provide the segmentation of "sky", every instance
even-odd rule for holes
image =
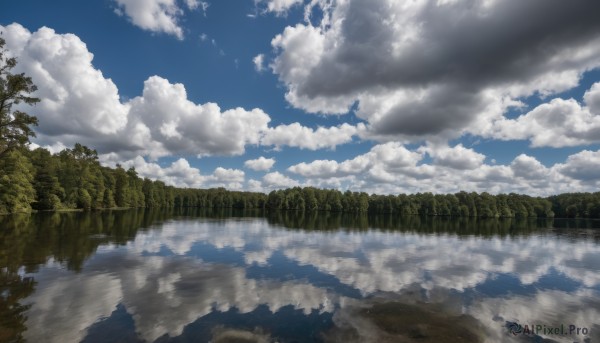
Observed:
[[[16,70],[32,77],[41,103],[22,109],[40,119],[32,147],[42,146],[54,152],[80,143],[97,150],[102,165],[134,167],[139,175],[181,187],[208,188],[213,187],[262,192],[296,186],[311,186],[382,194],[472,191],[496,194],[513,192],[544,196],[568,192],[596,192],[600,183],[600,26],[600,2],[583,0],[211,0],[20,0],[1,3],[0,28],[9,54],[18,58]]]

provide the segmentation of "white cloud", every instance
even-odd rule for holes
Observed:
[[[123,162],[118,155],[114,154],[100,155],[100,161],[104,164],[114,167],[118,163],[126,169],[134,167],[139,176],[143,178],[146,177],[153,180],[159,180],[164,182],[168,185],[186,188],[204,188],[225,187],[229,189],[242,189],[245,181],[245,174],[243,170],[218,167],[210,174],[202,174],[200,169],[191,166],[188,160],[181,158],[173,162],[169,166],[163,167],[157,163],[152,162],[148,162],[141,156]]]
[[[8,50],[18,57],[17,69],[31,76],[38,89],[35,95],[44,100],[38,105],[28,108],[28,112],[39,117],[40,122],[39,131],[50,135],[58,133],[69,135],[115,134],[127,125],[129,106],[120,102],[117,88],[112,80],[104,78],[103,74],[92,66],[93,55],[88,51],[86,46],[77,36],[70,34],[58,35],[51,29],[44,27],[33,33],[18,24],[12,24],[6,27],[0,26],[7,43]]]
[[[444,145],[435,145],[431,144],[422,150],[426,151],[433,159],[435,164],[461,170],[466,169],[475,169],[482,165],[485,159],[485,155],[476,152],[472,149],[466,148],[461,144],[451,147]]]
[[[427,192],[440,193],[452,193],[460,191],[469,191],[499,193],[520,193],[543,196],[568,192],[589,191],[589,187],[597,187],[600,183],[600,177],[597,171],[600,167],[600,151],[583,151],[570,156],[565,162],[546,167],[535,158],[524,154],[517,155],[508,165],[484,164],[485,155],[459,145],[452,147],[431,144],[410,150],[396,141],[374,146],[369,152],[341,162],[330,160],[316,160],[309,163],[303,162],[290,166],[288,171],[306,178],[305,184],[321,185],[326,180],[328,185],[342,189],[362,190],[370,193],[387,194]],[[422,162],[425,154],[432,155],[432,163]]]
[[[255,4],[258,6],[262,5],[266,7],[265,11],[274,13],[279,16],[284,15],[293,7],[302,4],[304,0],[255,0]]]
[[[539,105],[529,112],[514,119],[502,119],[495,122],[488,135],[495,138],[504,140],[519,139],[529,139],[533,147],[560,147],[593,144],[600,142],[600,109],[598,105],[600,101],[600,83],[596,83],[585,93],[584,98],[587,106],[583,106],[573,99],[566,99],[556,98],[546,103]]]
[[[549,170],[536,159],[533,157],[524,154],[520,154],[511,162],[510,167],[513,171],[513,175],[516,177],[520,177],[530,181],[538,181],[547,182],[549,174]]]
[[[247,185],[246,190],[253,192],[264,192],[263,186],[261,181],[253,179],[251,179],[247,181]]]
[[[229,190],[242,190],[244,187],[245,175],[244,171],[237,169],[232,169],[217,167],[209,178],[210,182],[211,182],[209,187],[223,187]]]
[[[114,0],[118,5],[117,14],[125,14],[133,24],[145,30],[173,35],[179,39],[183,39],[183,30],[178,24],[179,19],[184,13],[175,0]],[[200,5],[205,3],[194,0],[186,0],[186,6],[190,9],[196,9]],[[204,10],[204,5],[201,6]]]
[[[275,163],[275,159],[271,158],[266,158],[262,156],[257,159],[245,161],[244,166],[250,169],[257,171],[266,171],[272,168]]]
[[[584,150],[568,157],[567,161],[563,164],[557,165],[558,170],[563,174],[574,179],[583,181],[596,182],[600,181],[600,151],[592,151]]]
[[[423,157],[421,153],[410,151],[400,144],[396,142],[390,142],[374,146],[368,153],[358,156],[353,159],[344,161],[340,163],[329,160],[317,160],[307,164],[303,162],[288,168],[289,171],[307,177],[325,178],[329,177],[338,176],[357,175],[375,167],[382,167],[392,173],[399,172],[408,167],[416,167],[416,165]]]
[[[584,100],[590,111],[596,115],[600,115],[600,82],[596,82],[598,83],[593,84],[591,88],[584,94]]]
[[[118,162],[126,169],[134,167],[140,177],[146,177],[155,180],[160,180],[164,182],[168,185],[180,187],[195,187],[197,188],[204,187],[209,177],[201,174],[200,170],[191,166],[186,159],[181,158],[173,162],[170,166],[163,168],[159,164],[146,161],[143,157],[139,156],[134,159],[126,161],[111,161],[104,156],[100,160],[106,164],[112,165]]]
[[[280,125],[276,127],[268,129],[261,140],[261,144],[269,146],[275,146],[277,150],[282,146],[288,146],[297,147],[305,149],[314,150],[325,148],[334,148],[338,145],[344,144],[352,141],[352,137],[357,134],[358,130],[363,127],[360,123],[358,127],[353,126],[345,123],[339,126],[326,128],[320,127],[313,129],[303,126],[298,123],[293,123],[288,125]]]
[[[257,54],[253,59],[254,67],[257,72],[261,72],[265,70],[264,63],[264,58],[265,58],[264,54]]]
[[[238,155],[244,153],[246,144],[259,144],[261,132],[266,131],[270,117],[258,108],[250,111],[239,108],[222,111],[217,104],[211,103],[197,105],[187,99],[185,88],[182,84],[172,84],[167,80],[154,75],[144,82],[144,94],[129,101],[132,116],[148,127],[152,138],[158,142],[169,151],[186,152],[202,156],[211,154]],[[169,130],[164,128],[165,122]]]
[[[339,175],[339,163],[335,161],[331,160],[316,160],[308,164],[304,162],[294,165],[288,168],[288,171],[301,175],[305,177],[310,177],[325,178]]]
[[[217,167],[214,172],[213,175],[215,179],[220,182],[244,182],[245,173],[241,170],[233,169],[228,169],[220,167]]]
[[[262,184],[261,184],[263,188],[286,188],[298,186],[299,182],[288,177],[284,175],[279,172],[272,172],[265,175],[262,180]]]
[[[520,98],[532,95],[548,96],[575,87],[584,72],[600,66],[600,24],[592,14],[600,9],[600,5],[592,2],[568,3],[537,0],[531,2],[481,1],[464,2],[456,1],[435,3],[427,0],[401,2],[389,0],[364,1],[351,0],[338,2],[312,1],[307,7],[310,13],[315,6],[323,12],[322,20],[314,25],[309,21],[286,28],[271,41],[277,54],[271,66],[273,71],[287,87],[286,100],[295,107],[311,112],[341,114],[346,112],[358,101],[357,115],[368,122],[368,137],[384,140],[403,140],[422,141],[434,137],[455,138],[465,133],[480,135],[494,121],[502,118],[508,108],[517,104]],[[507,21],[517,24],[507,29]]]

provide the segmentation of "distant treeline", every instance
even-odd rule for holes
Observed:
[[[337,190],[320,189],[309,187],[304,188],[296,187],[283,190],[272,191],[267,197],[266,208],[271,209],[309,211],[361,212],[409,215],[497,218],[501,217],[512,218],[540,218],[561,217],[600,218],[600,192],[592,193],[568,193],[544,198],[511,193],[494,195],[488,193],[460,192],[453,194],[437,194],[427,193],[388,195],[381,195],[353,192],[349,191],[341,192]]]
[[[74,149],[66,149],[54,155],[45,149],[39,148],[34,150],[14,149],[0,158],[0,213],[29,212],[33,210],[86,209],[161,207],[166,208],[214,208],[263,209],[365,213],[389,213],[405,215],[472,217],[514,217],[518,218],[533,217],[543,218],[552,217],[577,217],[600,218],[600,193],[567,193],[546,198],[515,194],[492,195],[487,193],[461,192],[454,194],[438,194],[426,193],[391,195],[371,195],[361,192],[296,187],[268,193],[229,191],[223,188],[203,189],[179,188],[167,185],[163,182],[139,177],[134,168],[124,169],[119,165],[115,168],[101,166],[96,151],[76,143]]]
[[[268,197],[267,207],[280,209],[333,211],[350,212],[393,213],[404,215],[474,217],[492,218],[497,217],[553,217],[552,204],[548,199],[515,194],[492,195],[488,193],[473,193],[461,192],[454,194],[438,194],[426,193],[391,195],[371,195],[347,191],[343,193],[336,190],[323,190],[311,188],[294,188],[271,192]]]

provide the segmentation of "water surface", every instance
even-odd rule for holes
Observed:
[[[210,212],[199,210],[181,212],[135,210],[89,213],[62,213],[0,217],[0,341],[59,342],[504,342],[593,342],[600,339],[600,232],[598,222],[559,220],[494,220],[344,215],[332,213],[302,214],[293,212],[261,213]]]

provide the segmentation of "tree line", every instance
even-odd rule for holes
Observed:
[[[600,218],[600,193],[570,193],[543,198],[511,193],[494,195],[487,193],[463,192],[448,194],[419,193],[415,194],[381,195],[307,187],[297,187],[273,191],[268,194],[253,192],[229,191],[223,188],[202,189],[180,188],[167,185],[163,182],[140,177],[133,166],[126,170],[118,164],[115,169],[99,164],[97,151],[77,143],[73,148],[54,154],[43,148],[32,150],[24,148],[10,150],[0,158],[0,213],[28,212],[38,210],[129,208],[215,208],[293,210],[309,212],[322,211],[356,213],[387,213],[407,215],[497,218],[501,217],[520,218],[577,217]]]
[[[356,192],[325,189],[293,187],[288,189],[272,191],[268,195],[265,207],[271,209],[309,211],[321,211],[410,215],[462,217],[501,218],[549,218],[553,217],[570,218],[600,218],[600,192],[590,193],[568,193],[546,197],[536,197],[514,193],[493,195],[486,192],[479,193],[462,191],[454,194],[434,194],[430,192],[411,194],[387,195],[368,194],[363,192]]]
[[[363,192],[357,192],[320,189],[310,187],[302,188],[297,187],[289,189],[273,191],[268,196],[266,207],[273,209],[309,211],[322,211],[372,213],[431,216],[478,217],[488,218],[511,217],[523,218],[532,217],[546,218],[555,216],[551,202],[547,199],[516,194],[506,194],[492,195],[488,193],[462,192],[454,194],[433,194],[429,192],[413,194],[385,195],[368,194]]]
[[[263,208],[267,196],[262,193],[228,191],[223,188],[207,189],[191,189],[168,186],[163,182],[140,177],[133,167],[126,170],[120,165],[113,168],[103,166],[99,163],[97,151],[77,143],[72,149],[66,149],[56,154],[51,154],[47,149],[39,148],[31,151],[26,149],[14,149],[0,159],[0,213],[29,212],[33,210],[93,209],[120,208],[167,208],[196,207],[219,208]]]

